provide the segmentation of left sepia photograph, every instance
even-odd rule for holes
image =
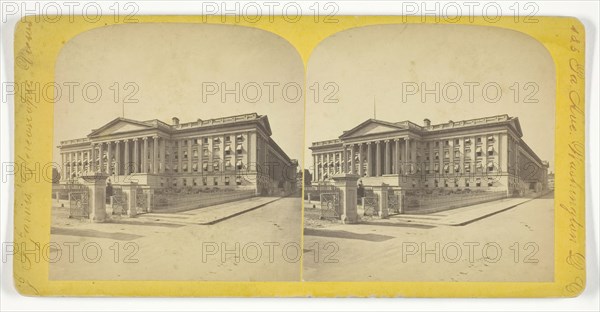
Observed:
[[[59,260],[49,264],[49,280],[178,280],[201,281],[300,281],[301,267],[303,135],[304,130],[303,63],[295,48],[284,39],[266,31],[241,26],[157,23],[108,26],[81,33],[63,44],[55,70],[56,84],[72,86],[73,94],[60,97],[54,106],[53,161],[57,164],[52,183],[51,241],[62,248],[50,248],[50,258]],[[66,251],[68,245],[69,257],[55,255]]]

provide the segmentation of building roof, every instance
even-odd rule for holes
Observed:
[[[195,121],[184,123],[178,123],[169,124],[160,120],[156,119],[141,121],[120,117],[113,119],[99,128],[91,130],[87,137],[69,140],[60,141],[61,146],[85,143],[89,143],[91,139],[103,136],[113,127],[117,127],[121,128],[121,132],[131,132],[155,129],[171,134],[177,133],[181,131],[188,131],[194,129],[203,129],[225,127],[233,124],[252,123],[257,123],[262,130],[269,136],[273,135],[267,115],[260,115],[256,113],[245,114],[209,119],[205,120],[199,119]]]
[[[346,131],[337,139],[314,142],[311,146],[325,146],[339,144],[345,139],[367,135],[390,133],[401,131],[411,132],[423,136],[444,131],[456,131],[493,125],[507,125],[513,129],[520,138],[522,136],[522,132],[518,117],[511,117],[504,114],[500,115],[457,121],[449,121],[445,123],[419,125],[408,120],[397,122],[391,122],[375,119],[368,119],[350,130]]]

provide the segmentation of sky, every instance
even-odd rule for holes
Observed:
[[[66,42],[58,57],[56,68],[56,81],[60,87],[79,82],[71,99],[66,93],[55,103],[54,146],[58,146],[60,141],[84,137],[97,128],[122,115],[124,105],[125,118],[139,120],[159,119],[170,124],[172,117],[178,117],[181,123],[255,112],[259,114],[268,116],[274,139],[291,158],[302,161],[304,118],[304,102],[301,91],[296,97],[296,86],[302,86],[304,81],[304,66],[296,50],[285,40],[271,33],[253,28],[225,25],[187,24],[168,24],[156,23],[107,26],[85,32]],[[236,90],[236,83],[240,83],[238,90],[222,99],[223,89]],[[54,159],[59,159],[59,150],[54,148]],[[127,98],[138,102],[123,104]],[[98,88],[103,94],[95,100]],[[219,90],[212,91],[215,84]]]
[[[519,118],[525,141],[541,159],[549,161],[552,172],[554,163],[555,75],[554,63],[546,49],[533,38],[515,31],[498,28],[463,25],[378,25],[350,29],[333,35],[320,42],[308,61],[307,86],[322,85],[333,82],[337,85],[336,99],[339,103],[327,103],[321,98],[307,94],[306,114],[307,118],[306,137],[307,148],[314,141],[333,139],[368,119],[374,117],[373,107],[375,102],[377,119],[392,122],[409,120],[421,125],[426,117],[434,124],[505,114]],[[422,88],[434,90],[437,82],[440,88],[423,99]],[[312,164],[311,155],[309,151],[305,155],[305,162]],[[469,96],[469,85],[473,86],[473,98]],[[420,88],[415,92],[410,87],[415,85]],[[440,95],[439,101],[434,98],[436,93]]]
[[[72,99],[64,93],[55,104],[54,146],[63,140],[83,137],[122,114],[127,118],[139,120],[159,119],[169,124],[174,116],[185,122],[254,112],[268,115],[274,139],[290,157],[312,164],[309,146],[315,141],[337,138],[343,132],[374,116],[374,102],[377,119],[393,122],[407,120],[420,124],[428,117],[433,124],[504,114],[519,118],[526,142],[544,160],[548,160],[553,171],[554,157],[554,138],[555,103],[555,68],[550,55],[541,44],[529,36],[506,29],[465,25],[379,25],[356,28],[340,32],[325,39],[314,50],[308,61],[306,77],[306,128],[304,128],[304,98],[296,95],[294,86],[304,85],[304,65],[296,50],[284,39],[266,31],[246,27],[226,25],[156,23],[107,26],[85,32],[66,42],[57,60],[55,76],[59,86],[78,82]],[[233,89],[239,82],[239,100],[231,93],[222,100],[223,88]],[[422,88],[435,89],[437,82],[439,98],[432,93],[423,98]],[[220,88],[214,95],[208,92],[207,85]],[[94,101],[96,88],[103,93]],[[415,85],[420,89],[411,94],[409,89]],[[473,85],[473,98],[469,94],[469,84]],[[138,103],[123,103],[128,97]],[[55,147],[53,156],[58,159],[59,152]],[[484,92],[484,85],[493,86]],[[528,95],[534,101],[525,101]]]

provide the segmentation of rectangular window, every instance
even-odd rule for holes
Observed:
[[[207,177],[203,177],[202,180],[203,186],[207,186],[208,181]]]
[[[229,185],[229,181],[230,183],[229,178],[230,177],[225,177],[224,179],[224,183],[225,185]]]
[[[219,177],[214,177],[213,180],[213,185],[218,186],[219,185],[218,178]]]
[[[459,139],[455,139],[455,144],[458,145],[460,144],[460,140]]]
[[[209,140],[208,138],[203,138],[203,142],[204,144],[208,144]]]

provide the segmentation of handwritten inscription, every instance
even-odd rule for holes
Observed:
[[[582,212],[583,203],[580,202],[581,194],[584,190],[582,183],[581,174],[584,170],[585,164],[585,145],[581,138],[581,132],[586,130],[582,126],[585,119],[583,97],[580,90],[585,81],[584,67],[578,60],[583,53],[583,45],[580,38],[583,36],[578,29],[578,26],[573,25],[570,29],[571,33],[570,38],[570,51],[572,54],[568,63],[570,75],[569,73],[570,90],[568,94],[569,112],[569,134],[571,138],[569,143],[567,155],[569,160],[568,177],[568,198],[566,202],[559,203],[560,208],[568,214],[568,241],[570,245],[567,257],[565,259],[566,264],[577,271],[575,278],[565,286],[565,290],[569,293],[574,294],[580,293],[585,287],[584,273],[585,267],[585,256],[581,253],[577,251],[583,242],[582,236],[581,232],[585,230],[584,226],[580,220]]]

